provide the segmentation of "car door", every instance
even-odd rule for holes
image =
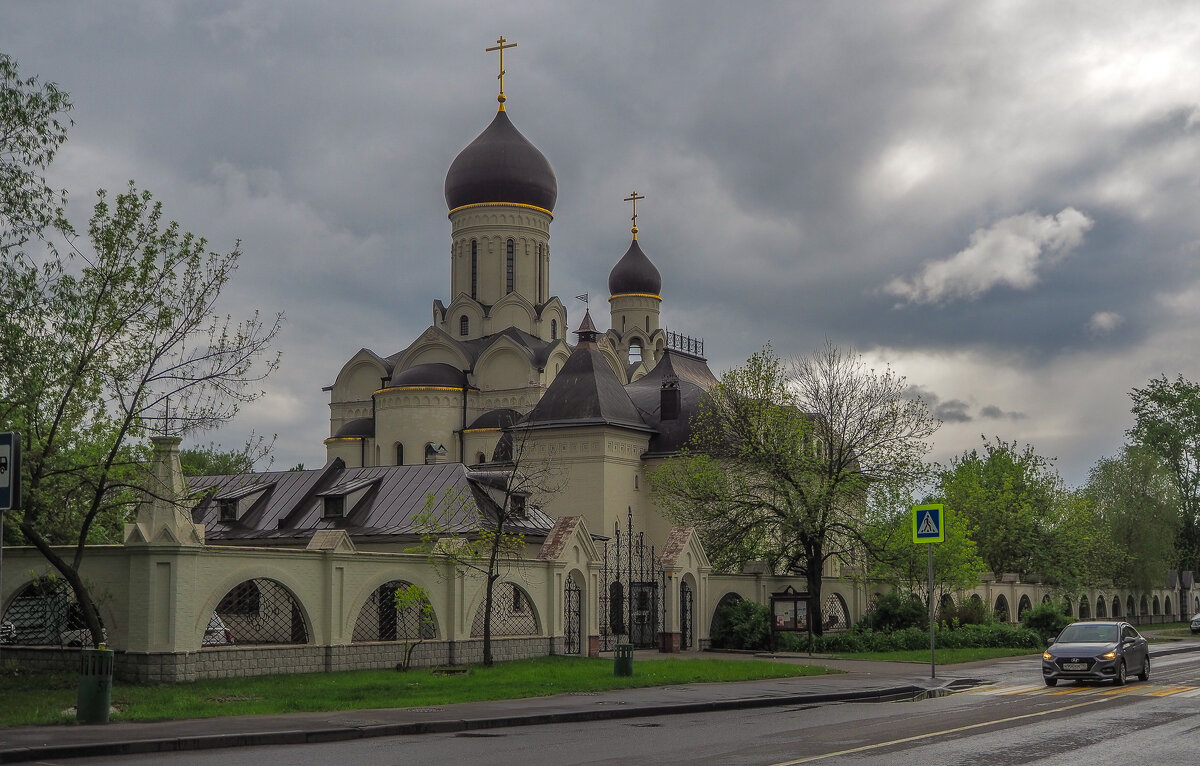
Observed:
[[[1125,650],[1126,662],[1131,674],[1139,672],[1144,665],[1148,652],[1148,642],[1130,624],[1123,624],[1122,629],[1122,641],[1127,644]]]

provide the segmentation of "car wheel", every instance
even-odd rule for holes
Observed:
[[[1058,678],[1045,678],[1044,680],[1046,685],[1050,687],[1056,686],[1058,682]]]
[[[1124,686],[1127,680],[1127,671],[1125,662],[1122,660],[1117,667],[1115,676],[1113,682],[1115,686]]]
[[[1138,675],[1139,681],[1148,681],[1150,676],[1150,659],[1148,655],[1144,661],[1142,671]]]

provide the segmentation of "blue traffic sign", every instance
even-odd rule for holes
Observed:
[[[944,542],[944,519],[943,506],[939,504],[931,504],[913,507],[913,542],[918,543],[939,543]]]

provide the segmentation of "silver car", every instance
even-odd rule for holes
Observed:
[[[1200,633],[1200,613],[1196,613],[1198,614],[1193,615],[1190,622],[1190,628],[1192,634]]]
[[[1128,674],[1136,674],[1141,681],[1149,680],[1150,660],[1148,642],[1128,623],[1116,621],[1104,622],[1075,622],[1065,628],[1042,655],[1042,673],[1046,685],[1055,686],[1059,680],[1100,681],[1111,681],[1116,685],[1125,685]]]

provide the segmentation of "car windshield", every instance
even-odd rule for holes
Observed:
[[[1114,643],[1118,640],[1119,628],[1113,625],[1100,625],[1074,624],[1066,627],[1059,636],[1058,643]]]

